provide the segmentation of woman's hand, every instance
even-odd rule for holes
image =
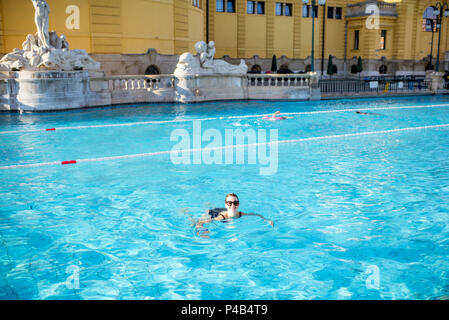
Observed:
[[[197,235],[203,238],[209,238],[209,230],[206,228],[197,228]]]

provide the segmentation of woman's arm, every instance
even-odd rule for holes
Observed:
[[[242,211],[242,216],[257,216],[261,218],[265,221],[267,221],[273,228],[274,226],[274,222],[272,220],[268,219],[263,216],[259,214],[251,213],[243,213]]]
[[[213,219],[204,219],[206,220],[201,220],[197,222],[196,227],[198,229],[203,227],[203,225],[209,223],[213,221]]]
[[[197,222],[196,227],[197,231],[200,231],[204,224],[205,224],[209,223],[213,221],[217,221],[224,220],[224,217],[221,215],[219,215],[218,217],[201,220]]]

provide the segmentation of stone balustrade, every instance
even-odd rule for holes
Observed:
[[[305,87],[307,88],[314,85],[314,84],[318,83],[318,76],[309,74],[248,74],[248,86],[251,87]]]
[[[113,76],[105,77],[103,73],[72,72],[69,77],[67,72],[44,72],[29,73],[20,72],[12,73],[9,77],[0,81],[0,110],[13,110],[36,111],[58,110],[124,104],[151,103],[186,103],[225,100],[246,100],[253,99],[276,100],[315,100],[320,99],[319,78],[316,73],[300,74],[246,74],[242,75],[230,74],[196,74],[183,76],[167,75],[155,75]],[[65,88],[71,88],[68,92]]]
[[[157,90],[164,88],[175,88],[175,84],[177,79],[174,75],[132,75],[128,76],[116,76],[91,78],[91,83],[98,81],[107,81],[107,88],[111,91]],[[243,76],[242,80],[247,81],[247,86],[261,86],[296,87],[309,87],[318,83],[319,78],[316,74],[312,74],[250,74]],[[212,75],[192,75],[185,78],[199,79],[197,78],[212,78]],[[230,75],[219,75],[224,78]],[[91,87],[92,91],[97,91]]]
[[[102,80],[108,82],[108,87],[110,91],[116,91],[139,90],[155,90],[165,88],[174,88],[175,79],[177,79],[172,75],[137,75],[135,76],[114,76],[102,78],[96,78],[91,80]]]
[[[175,88],[174,89],[176,78],[172,75],[128,75],[124,76],[94,77],[90,79],[90,90],[96,94],[104,94],[110,97],[110,102],[105,105],[108,105],[142,103],[155,102],[173,102],[173,99]]]
[[[320,99],[319,76],[315,73],[309,73],[305,74],[248,74],[248,99],[279,100],[316,100]]]

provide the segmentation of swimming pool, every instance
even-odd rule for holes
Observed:
[[[449,294],[449,142],[449,97],[409,97],[402,98],[346,100],[307,102],[219,102],[190,105],[129,106],[34,114],[0,113],[0,299],[434,299]],[[277,146],[277,170],[262,176],[260,163],[224,163],[174,164],[169,152],[175,144],[170,137],[176,129],[191,133],[198,121],[203,131],[213,129],[223,134],[227,128],[277,133],[278,142],[264,146]],[[239,194],[241,211],[259,213],[275,221],[274,229],[256,217],[246,217],[227,223],[214,223],[208,226],[210,238],[196,236],[190,217],[199,218],[207,208],[223,207],[224,196],[231,191]],[[276,112],[291,113],[294,119],[283,121],[263,121],[259,115]],[[73,164],[61,165],[61,161],[84,160]],[[373,114],[357,114],[359,110]]]

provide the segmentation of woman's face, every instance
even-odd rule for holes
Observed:
[[[238,198],[237,198],[233,196],[228,196],[225,201],[226,208],[229,210],[233,211],[237,211],[237,210],[239,206],[239,202]]]

